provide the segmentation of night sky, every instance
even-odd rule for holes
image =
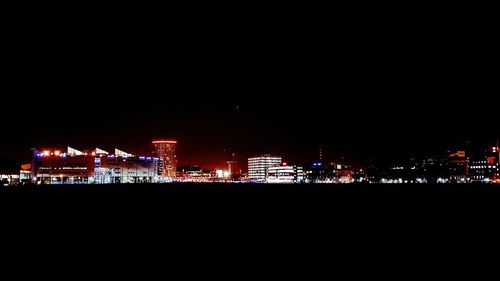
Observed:
[[[151,23],[127,24],[84,22],[68,26],[56,21],[40,25],[20,26],[7,35],[2,91],[0,156],[20,162],[29,161],[31,147],[70,145],[81,149],[98,147],[109,150],[115,147],[138,154],[150,153],[150,139],[159,137],[179,139],[179,164],[200,164],[208,168],[221,167],[233,152],[240,161],[256,153],[280,153],[289,162],[304,164],[317,159],[319,146],[323,147],[326,160],[365,164],[371,160],[386,161],[416,154],[441,152],[470,140],[479,144],[493,143],[500,135],[498,124],[498,106],[493,99],[498,93],[498,73],[491,71],[498,66],[498,43],[488,30],[469,25],[397,24],[393,22],[359,22],[354,20],[341,24],[323,25],[319,23],[258,25],[219,21],[213,24],[193,24],[187,20],[163,27]],[[6,108],[16,108],[8,113]]]

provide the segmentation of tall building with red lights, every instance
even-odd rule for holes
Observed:
[[[161,176],[172,178],[176,177],[177,161],[176,157],[176,153],[177,141],[173,140],[155,140],[152,142],[154,149],[154,156],[160,158],[162,163],[161,168]]]

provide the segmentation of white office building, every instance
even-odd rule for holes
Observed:
[[[282,164],[282,156],[262,155],[261,156],[253,157],[248,159],[248,170],[249,180],[253,182],[266,182],[267,174],[267,169],[271,167],[276,167]]]
[[[266,183],[281,183],[285,184],[300,183],[305,181],[305,175],[302,167],[294,166],[279,166],[275,167],[269,167],[267,170]]]

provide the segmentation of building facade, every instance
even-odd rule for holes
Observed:
[[[154,140],[152,143],[154,148],[153,155],[161,160],[161,176],[169,178],[175,178],[177,170],[177,158],[176,153],[177,145],[177,141],[173,140]]]
[[[349,165],[342,164],[331,162],[332,163],[315,162],[305,171],[306,177],[306,181],[310,183],[349,183],[353,181],[354,173],[353,168]]]
[[[17,185],[21,182],[20,173],[18,165],[14,162],[6,161],[4,162],[0,161],[0,187],[5,186],[13,186]]]
[[[137,157],[124,157],[112,155],[111,156],[97,157],[95,159],[94,183],[106,184],[131,183],[153,183],[159,181],[160,168],[160,159],[155,157],[145,157],[141,156]]]
[[[490,147],[487,152],[477,157],[473,157],[469,164],[470,170],[470,182],[500,182],[500,148],[496,147]]]
[[[177,168],[177,175],[176,180],[186,182],[209,182],[212,180],[217,178],[217,174],[215,171],[205,170],[198,166],[183,166]]]
[[[466,151],[457,151],[453,153],[448,155],[448,168],[449,174],[448,178],[451,183],[466,183],[469,179],[469,161],[466,155]]]
[[[69,148],[65,151],[54,149],[36,150],[33,159],[31,167],[31,178],[34,184],[104,184],[127,183],[150,183],[160,181],[160,167],[161,159],[154,157],[132,156],[112,155],[96,150],[86,152],[82,152]]]
[[[248,159],[248,175],[249,181],[254,182],[266,182],[268,168],[274,167],[281,166],[282,162],[282,157],[280,156],[264,155],[253,157]]]
[[[32,163],[32,179],[34,183],[41,184],[64,184],[79,183],[84,184],[93,183],[94,170],[95,166],[95,157],[88,153],[76,154],[68,154],[68,152],[56,149],[45,149],[40,151],[35,150],[34,157]]]
[[[270,167],[267,169],[266,182],[269,183],[279,183],[286,184],[299,183],[303,183],[305,179],[305,175],[302,167],[294,166],[283,165],[281,166]]]

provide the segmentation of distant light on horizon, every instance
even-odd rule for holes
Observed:
[[[177,141],[173,140],[157,140],[152,142],[154,144],[177,144]]]

